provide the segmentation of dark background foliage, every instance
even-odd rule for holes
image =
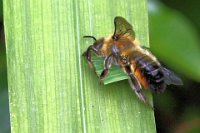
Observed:
[[[149,17],[150,39],[150,45],[151,50],[161,61],[165,66],[173,70],[183,79],[184,85],[182,86],[169,86],[166,91],[162,94],[154,94],[154,103],[156,108],[155,113],[157,132],[160,133],[176,132],[177,133],[200,133],[200,99],[199,95],[200,91],[200,82],[199,78],[200,66],[200,19],[199,9],[200,1],[193,1],[171,0],[162,0],[158,1],[152,0],[148,0],[149,12]]]
[[[200,17],[199,10],[200,1],[166,0],[154,1],[156,0],[149,0],[148,4],[149,10],[150,43],[151,50],[161,61],[165,66],[175,71],[183,80],[185,86],[171,86],[162,94],[154,94],[155,117],[156,121],[157,131],[159,133],[166,133],[170,132],[183,133],[200,133],[200,96],[199,98],[200,90],[200,39]],[[3,24],[3,11],[2,0],[0,2],[0,119],[1,117],[0,126],[0,132],[5,133],[10,132],[9,114],[8,97],[7,74],[6,61],[6,54],[4,37]]]

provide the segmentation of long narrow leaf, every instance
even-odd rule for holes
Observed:
[[[82,35],[93,35],[97,37],[104,36],[113,32],[113,20],[115,16],[122,16],[129,20],[133,25],[139,39],[142,44],[148,45],[148,25],[146,4],[146,0],[117,0],[98,0],[94,1],[90,0],[85,1],[79,0],[4,0],[4,17],[7,51],[8,77],[11,124],[11,132],[46,132],[50,133],[61,132],[114,132],[155,133],[155,127],[153,111],[137,99],[134,93],[129,86],[128,81],[123,81],[107,85],[99,85],[97,77],[93,70],[89,69],[86,61],[81,55],[92,42],[83,39]],[[147,95],[151,102],[151,95]]]

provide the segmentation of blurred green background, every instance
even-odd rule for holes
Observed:
[[[200,22],[200,17],[199,10],[200,1],[193,1],[171,0],[148,0],[149,18],[149,22],[150,42],[151,50],[167,68],[175,71],[183,80],[185,86],[172,86],[168,87],[165,93],[157,95],[158,94],[154,94],[155,117],[156,121],[157,132],[160,133],[176,132],[177,133],[200,133],[200,96],[199,98],[200,90]],[[10,132],[9,113],[8,100],[6,59],[5,44],[4,38],[3,23],[3,13],[2,0],[0,2],[0,120],[0,133],[6,133]]]

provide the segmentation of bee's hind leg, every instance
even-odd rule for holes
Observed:
[[[135,77],[131,77],[129,80],[129,83],[131,87],[134,91],[138,98],[145,103],[147,103],[147,100],[142,90],[141,85],[140,85]]]
[[[138,98],[153,109],[153,106],[150,104],[149,103],[147,100],[147,99],[143,92],[142,87],[138,80],[137,79],[133,74],[131,71],[130,67],[128,65],[127,67],[126,65],[125,70],[129,76],[130,78],[129,77],[129,82],[131,87],[134,91]]]

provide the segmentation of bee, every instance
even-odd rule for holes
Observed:
[[[144,94],[142,88],[149,88],[153,92],[159,93],[164,91],[167,85],[173,84],[176,85],[183,85],[182,80],[171,71],[161,65],[157,59],[148,49],[143,47],[139,44],[135,38],[135,33],[133,29],[131,24],[122,17],[118,16],[114,20],[114,24],[115,28],[114,33],[106,37],[103,37],[97,40],[94,36],[83,36],[86,38],[92,38],[94,41],[93,45],[90,45],[83,55],[85,55],[88,63],[92,69],[93,65],[91,58],[93,52],[99,57],[104,57],[104,68],[100,76],[100,80],[103,80],[107,76],[112,65],[119,65],[128,76],[130,85],[139,99],[148,105],[147,99]]]

